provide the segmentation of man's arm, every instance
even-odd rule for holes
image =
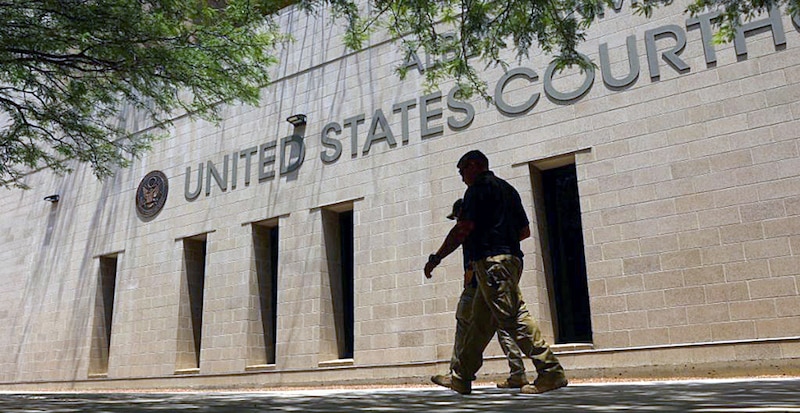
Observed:
[[[523,241],[531,236],[530,226],[528,225],[527,225],[520,229],[519,234],[519,241]]]
[[[457,222],[455,226],[450,231],[436,253],[431,255],[424,268],[425,275],[428,279],[432,277],[432,270],[446,257],[460,246],[472,231],[474,227],[474,223],[471,221],[462,220]]]
[[[519,241],[523,241],[531,236],[530,226],[530,222],[528,219],[518,191],[512,187],[511,188],[513,192],[514,214],[514,218],[520,227],[519,232]]]

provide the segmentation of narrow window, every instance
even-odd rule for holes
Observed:
[[[342,295],[341,299],[342,305],[342,334],[344,338],[340,351],[340,358],[353,358],[354,352],[354,287],[353,283],[354,275],[354,241],[353,218],[353,211],[352,210],[339,213],[341,253],[341,273]]]
[[[587,278],[579,197],[575,164],[570,163],[549,169],[541,170],[534,165],[531,169],[533,177],[539,232],[541,241],[553,317],[556,344],[575,343],[592,343],[592,335]]]
[[[207,244],[206,234],[200,236],[182,239],[184,250],[180,298],[178,342],[178,352],[176,366],[178,373],[190,373],[199,371],[200,363],[202,328],[203,298]]]
[[[249,332],[248,367],[256,367],[276,363],[276,355],[278,280],[279,229],[277,220],[273,220],[252,224],[253,254],[253,261],[251,283],[251,294],[252,300]]]
[[[107,376],[110,350],[114,304],[117,269],[117,255],[99,257],[99,266],[94,309],[94,327],[92,331],[92,342],[89,371],[89,376]]]
[[[322,321],[321,326],[322,334],[321,341],[322,355],[323,359],[352,359],[354,355],[354,226],[352,204],[349,209],[340,208],[334,209],[322,209],[322,215],[326,258],[327,264],[327,274],[323,274]]]

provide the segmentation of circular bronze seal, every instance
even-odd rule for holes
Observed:
[[[152,171],[143,178],[138,187],[136,194],[136,204],[137,212],[142,218],[147,219],[151,218],[158,214],[163,207],[166,201],[168,193],[168,180],[165,174],[160,171]]]

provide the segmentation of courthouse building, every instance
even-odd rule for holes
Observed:
[[[454,313],[463,282],[460,252],[449,256],[428,281],[421,270],[453,224],[445,218],[465,189],[455,166],[460,155],[475,148],[487,154],[492,169],[519,189],[534,235],[521,244],[526,255],[522,286],[527,305],[572,377],[646,377],[800,373],[800,21],[777,9],[746,24],[730,44],[712,44],[714,14],[687,16],[682,2],[657,10],[650,20],[634,14],[629,0],[599,17],[578,49],[596,64],[595,70],[552,70],[549,57],[535,50],[527,60],[483,71],[494,105],[476,97],[463,101],[452,83],[425,89],[424,71],[441,56],[410,54],[378,33],[362,51],[343,48],[340,29],[325,12],[313,17],[291,7],[282,12],[281,23],[297,40],[286,47],[258,106],[225,105],[219,125],[179,117],[149,153],[109,179],[97,180],[85,165],[64,177],[40,170],[23,178],[30,190],[2,190],[0,201],[0,389],[183,388],[418,382],[447,371],[455,327]],[[508,369],[497,343],[490,344],[480,378],[501,378]],[[133,133],[148,127],[134,112],[123,111],[119,118]],[[409,68],[404,80],[394,73],[398,65]]]

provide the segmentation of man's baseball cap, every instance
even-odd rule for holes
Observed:
[[[463,205],[463,199],[460,198],[454,202],[451,213],[447,216],[447,218],[453,220],[453,219],[457,219],[461,212]]]

